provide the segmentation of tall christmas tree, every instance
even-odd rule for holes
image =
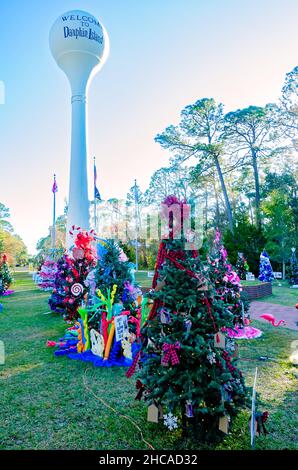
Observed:
[[[298,285],[298,264],[296,254],[296,249],[294,248],[292,248],[292,253],[290,261],[290,265],[288,271],[288,277],[290,285]]]
[[[8,264],[7,260],[7,256],[4,254],[1,261],[0,262],[0,295],[2,295],[7,291],[11,284],[13,280]]]
[[[271,282],[274,280],[274,276],[270,261],[269,255],[267,253],[265,249],[264,249],[260,256],[260,273],[258,279],[263,282]]]
[[[46,291],[48,290],[52,290],[54,288],[57,269],[57,265],[56,262],[49,257],[47,257],[41,267],[38,273],[37,284],[40,288]]]
[[[243,253],[238,252],[238,255],[236,265],[236,271],[241,281],[246,279],[246,274],[247,274],[249,270],[249,266],[245,257]]]
[[[152,414],[156,417],[156,410],[162,406],[165,412],[164,424],[171,430],[181,426],[184,431],[194,429],[197,439],[215,440],[222,431],[227,432],[229,420],[245,402],[245,387],[242,373],[236,366],[232,351],[232,341],[228,341],[222,331],[227,327],[233,327],[235,318],[224,298],[220,298],[208,277],[208,267],[204,266],[195,250],[186,249],[187,240],[183,230],[183,203],[173,196],[169,196],[162,207],[169,206],[169,233],[167,239],[163,239],[160,245],[152,287],[154,303],[146,325],[143,329],[143,343],[141,351],[127,375],[132,375],[139,359],[142,363],[137,384],[138,389],[144,391],[146,400],[149,404],[147,419],[151,420]],[[173,205],[179,205],[181,220],[176,210],[170,210]],[[182,229],[181,237],[176,235]]]

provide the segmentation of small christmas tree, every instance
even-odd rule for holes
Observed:
[[[63,311],[64,318],[68,321],[78,318],[78,309],[81,305],[89,289],[86,284],[86,280],[89,273],[95,267],[97,260],[95,252],[92,245],[94,239],[93,232],[78,231],[74,240],[74,246],[71,251],[70,255],[63,255],[61,259],[57,261],[57,272],[53,292],[49,300],[49,305],[53,311]]]
[[[226,433],[229,419],[245,401],[245,386],[242,374],[236,366],[231,352],[233,343],[224,336],[222,329],[234,325],[234,316],[225,300],[219,297],[208,277],[208,267],[204,266],[195,250],[185,249],[187,240],[183,231],[182,203],[172,196],[164,200],[164,205],[170,208],[169,233],[168,238],[161,241],[152,286],[153,290],[151,296],[155,300],[146,325],[142,330],[143,342],[141,351],[127,375],[131,377],[139,358],[142,365],[136,387],[145,392],[145,399],[149,402],[148,419],[151,420],[152,412],[156,417],[158,408],[162,406],[167,408],[167,413],[164,417],[164,424],[171,430],[182,424],[182,428],[185,432],[194,429],[197,439],[215,440],[224,428]],[[171,210],[172,204],[180,206],[181,221],[177,219],[177,211]],[[182,226],[182,236],[177,238],[177,231]]]
[[[274,279],[273,271],[271,265],[269,256],[267,253],[265,249],[264,249],[260,256],[260,273],[258,279],[263,282],[272,282]]]
[[[131,311],[131,314],[136,314],[136,309],[140,308],[142,293],[135,281],[134,272],[134,265],[131,263],[121,247],[115,242],[106,240],[105,242],[99,243],[97,252],[98,256],[98,263],[94,273],[94,281],[100,295],[106,297],[109,293],[114,292],[113,311],[120,310]],[[97,315],[91,314],[89,324],[97,328],[102,315],[102,309],[98,309]],[[91,302],[96,304],[99,298],[95,296]]]
[[[0,263],[0,295],[2,295],[7,291],[11,284],[13,280],[8,264],[7,260],[7,256],[4,254]]]
[[[54,288],[57,270],[57,266],[56,262],[49,257],[47,257],[41,267],[39,272],[38,273],[38,278],[37,285],[42,289],[46,291],[48,290],[52,290]]]
[[[249,270],[249,266],[245,257],[243,253],[238,252],[238,255],[236,265],[236,271],[241,281],[246,279],[246,274],[247,274]]]
[[[209,266],[209,277],[216,291],[219,300],[225,303],[233,315],[233,319],[234,325],[240,326],[244,326],[249,316],[249,303],[245,297],[242,298],[242,289],[239,276],[228,261],[228,254],[221,241],[221,234],[217,228],[213,248],[207,258]]]
[[[129,260],[127,256],[119,245],[113,241],[107,241],[105,246],[99,245],[98,248],[98,263],[96,268],[95,277],[96,284],[98,288],[103,289],[107,288],[112,289],[113,285],[117,285],[115,302],[122,302],[126,308],[131,302],[135,300],[141,293],[140,289],[136,286],[134,274],[134,265]]]
[[[296,254],[296,249],[294,248],[292,248],[292,253],[290,261],[290,265],[288,271],[288,277],[290,285],[298,285],[298,264]]]

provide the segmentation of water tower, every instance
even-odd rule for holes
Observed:
[[[98,20],[91,14],[80,10],[72,10],[58,17],[51,29],[49,39],[51,52],[58,65],[66,74],[71,86],[72,122],[71,133],[71,157],[67,225],[67,248],[71,247],[72,241],[69,232],[73,224],[85,230],[89,230],[89,209],[87,163],[86,132],[86,98],[87,88],[91,78],[101,67],[105,61],[108,54],[108,37],[104,28]]]

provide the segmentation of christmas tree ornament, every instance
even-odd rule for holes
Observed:
[[[162,347],[164,354],[160,363],[164,366],[175,365],[179,364],[179,358],[177,353],[180,349],[180,344],[178,341],[173,344],[164,343]]]
[[[139,400],[140,401],[143,395],[145,388],[144,384],[138,379],[137,378],[136,384],[137,394],[135,398],[135,400]]]
[[[147,421],[149,422],[158,423],[161,418],[162,420],[163,414],[161,405],[156,406],[158,405],[154,404],[156,403],[152,403],[152,404],[148,406],[147,415]]]
[[[192,326],[192,321],[190,319],[186,319],[185,321],[184,319],[184,327],[187,332],[189,332],[191,330]]]
[[[216,363],[216,356],[215,352],[210,351],[207,356],[207,358],[211,365]]]
[[[171,322],[171,318],[169,309],[163,308],[161,308],[160,313],[160,320],[162,324],[167,324]]]
[[[175,416],[174,416],[172,412],[167,413],[169,414],[164,415],[163,419],[164,421],[164,425],[171,431],[178,428],[178,418]]]
[[[185,406],[185,413],[186,417],[191,418],[195,417],[194,416],[193,407],[192,401],[191,400],[187,400]]]
[[[84,290],[84,288],[82,284],[78,283],[74,283],[71,287],[71,290],[70,288],[72,295],[74,295],[76,297],[82,295]]]
[[[159,292],[164,287],[166,283],[165,284],[165,280],[164,280],[160,282],[156,285],[156,286],[154,290],[156,291],[154,292]]]
[[[229,428],[230,418],[229,416],[223,416],[219,418],[219,424],[218,426],[220,431],[226,434],[230,433],[229,432]]]
[[[226,345],[226,336],[221,332],[216,332],[218,333],[214,334],[214,345],[215,347],[225,349]]]

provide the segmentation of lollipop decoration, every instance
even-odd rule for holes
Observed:
[[[82,285],[83,284],[78,283],[74,283],[71,287],[71,291],[72,295],[74,295],[75,297],[79,297],[78,296],[83,294],[84,289]]]

